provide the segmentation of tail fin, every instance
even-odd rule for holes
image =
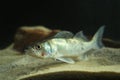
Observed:
[[[102,48],[104,46],[102,42],[102,39],[105,26],[104,25],[100,27],[93,37],[91,43],[92,41],[92,45],[94,45],[94,48]]]

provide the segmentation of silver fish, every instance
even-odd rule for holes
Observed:
[[[85,58],[85,57],[84,53],[92,49],[99,49],[103,47],[104,46],[101,41],[104,30],[104,26],[100,27],[99,29],[93,37],[92,40],[89,41],[84,35],[82,31],[78,32],[76,35],[72,35],[74,34],[68,31],[63,31],[59,32],[52,38],[42,42],[38,42],[29,47],[26,51],[27,54],[41,58],[51,58],[57,60],[58,60],[68,63],[75,63],[75,60],[74,62],[73,57],[75,57],[79,59],[84,60]]]

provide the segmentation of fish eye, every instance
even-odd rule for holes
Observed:
[[[36,45],[35,48],[36,49],[38,50],[41,49],[41,45]]]
[[[40,48],[39,44],[37,47]]]

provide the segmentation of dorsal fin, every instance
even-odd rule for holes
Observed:
[[[73,33],[72,33],[68,31],[60,31],[62,32],[58,32],[55,36],[54,34],[54,38],[72,38],[73,37]]]
[[[88,41],[87,37],[83,34],[83,31],[81,31],[77,33],[74,37],[74,38],[79,39],[83,41]]]

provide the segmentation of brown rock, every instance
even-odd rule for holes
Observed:
[[[61,30],[53,30],[46,28],[42,26],[27,27],[26,26],[24,27],[20,27],[17,31],[16,36],[15,34],[14,44],[13,48],[18,51],[23,52],[25,48],[26,47],[32,43],[39,40],[39,41],[43,41],[42,40],[54,35]]]

